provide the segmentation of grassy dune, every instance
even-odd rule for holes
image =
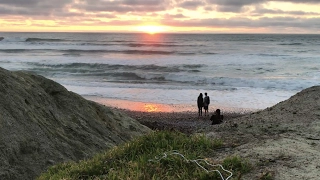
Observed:
[[[215,139],[209,139],[202,135],[187,135],[182,133],[170,131],[156,131],[147,135],[137,138],[130,142],[116,147],[101,154],[96,155],[94,158],[77,162],[70,162],[56,165],[50,168],[38,178],[39,180],[58,179],[135,179],[139,180],[143,179],[147,180],[154,179],[221,179],[220,174],[215,170],[219,170],[225,179],[231,175],[228,171],[223,171],[220,166],[214,167],[204,163],[206,161],[198,161],[200,165],[207,169],[210,173],[206,171],[194,162],[189,160],[203,159],[212,164],[221,164],[227,170],[231,171],[233,175],[231,179],[238,179],[241,174],[250,172],[251,166],[248,161],[237,156],[229,156],[217,161],[220,157],[216,157],[216,152],[224,146],[223,140]],[[176,154],[173,152],[179,152],[181,155]],[[168,157],[163,157],[165,152]],[[185,159],[181,156],[184,155]]]

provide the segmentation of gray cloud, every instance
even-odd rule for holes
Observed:
[[[0,3],[2,5],[12,5],[21,7],[26,6],[34,6],[41,2],[40,0],[1,0]]]
[[[118,0],[114,1],[98,0],[79,0],[77,4],[75,0],[0,0],[0,14],[17,15],[35,15],[33,16],[42,15],[53,15],[61,13],[67,14],[66,11],[68,10],[67,7],[71,7],[80,11],[93,12],[97,13],[102,12],[117,12],[121,13],[134,12],[148,12],[161,11],[165,10],[168,5],[169,0],[161,1],[163,0]]]
[[[183,18],[187,18],[185,15],[181,14],[166,14],[162,16],[164,17],[162,18],[166,19],[170,19]]]
[[[283,2],[302,3],[313,3],[315,4],[320,3],[320,0],[207,0],[208,3],[211,4],[219,5],[224,6],[232,6],[241,7],[247,5],[258,4],[266,2],[270,2],[274,1]]]
[[[157,5],[161,5],[162,3],[162,1],[158,0],[124,0],[121,2],[120,0],[121,4],[128,5],[135,5],[144,6],[148,6],[153,5],[151,6]]]
[[[234,6],[241,7],[247,5],[255,4],[260,3],[265,1],[267,0],[207,0],[208,3],[224,6]]]
[[[249,28],[247,29],[264,27],[281,29],[292,28],[311,28],[315,30],[319,31],[320,27],[320,18],[312,18],[306,19],[298,18],[284,17],[268,18],[260,18],[256,20],[252,20],[247,18],[232,18],[228,19],[220,18],[205,19],[201,20],[196,19],[185,21],[181,20],[171,21],[173,20],[164,21],[161,23],[171,26],[192,27],[196,27],[219,28]]]
[[[101,25],[113,25],[118,26],[132,25],[142,23],[137,20],[124,21],[116,19],[120,15],[124,15],[156,17],[161,17],[163,25],[187,27],[204,27],[213,28],[217,27],[234,28],[256,28],[265,27],[281,29],[288,27],[295,28],[320,29],[320,18],[303,18],[303,16],[311,15],[320,17],[320,12],[294,11],[286,11],[279,9],[265,9],[261,4],[272,1],[312,4],[320,5],[320,0],[112,0],[44,0],[0,0],[0,14],[2,19],[9,19],[12,17],[22,17],[25,19],[46,19],[56,21],[56,25],[67,26],[71,24],[86,25],[90,25],[94,24]],[[188,14],[183,14],[183,9],[194,10],[198,8],[209,11],[232,12],[238,17],[236,18],[224,19],[220,18],[210,19],[192,19],[188,20]],[[247,18],[240,18],[242,14],[240,13],[247,5],[253,5],[257,9],[246,12],[259,19],[254,20]],[[182,10],[176,14],[164,12],[173,8]],[[264,14],[273,14],[280,17],[266,18]],[[108,22],[100,21],[99,18],[108,18]],[[68,8],[76,9],[76,12],[70,12]]]
[[[59,13],[64,11],[64,7],[73,1],[74,0],[57,0],[53,1],[47,0],[1,0],[0,3],[0,14],[15,15],[20,15],[41,16],[46,16],[51,15],[56,12],[56,13],[60,12]]]
[[[272,1],[276,1],[285,2],[300,3],[307,3],[316,4],[320,3],[320,0],[269,0]]]
[[[146,12],[163,11],[167,8],[170,1],[168,0],[163,1],[159,0],[119,0],[115,1],[93,0],[83,0],[81,1],[84,3],[75,5],[74,7],[77,8],[81,10],[97,12],[101,11],[102,12],[118,12],[122,13],[133,12]]]
[[[1,0],[0,2],[0,6],[3,5],[3,6],[12,7],[33,8],[31,7],[38,8],[59,8],[63,7],[67,4],[71,3],[74,0],[56,0],[52,1],[48,0]]]
[[[257,4],[267,1],[265,0],[207,0],[207,3],[213,5],[218,5],[217,8],[218,11],[223,12],[240,12],[243,7],[247,5]]]
[[[199,7],[203,6],[205,3],[202,1],[197,1],[187,0],[189,1],[185,1],[179,4],[178,6],[182,8],[189,9],[197,9]]]
[[[17,15],[35,15],[33,16],[42,15],[40,16],[49,15],[57,15],[61,13],[67,15],[67,7],[71,7],[80,11],[83,11],[96,13],[103,12],[101,13],[110,12],[126,13],[133,12],[158,12],[167,10],[173,8],[178,8],[178,7],[186,9],[194,10],[200,7],[204,9],[213,9],[222,12],[241,12],[242,8],[247,5],[255,5],[270,1],[277,1],[297,3],[320,3],[320,0],[112,0],[77,0],[79,1],[71,0],[0,0],[0,14]]]
[[[287,2],[309,4],[316,4],[320,3],[320,0],[207,0],[207,3],[213,5],[217,5],[217,10],[221,12],[240,12],[244,6],[251,5],[255,5],[263,3],[275,1],[282,2]]]
[[[316,16],[320,15],[320,13],[311,12],[301,11],[285,11],[278,9],[274,10],[274,9],[256,8],[258,9],[254,9],[256,10],[251,13],[255,13],[256,15],[267,14],[271,14],[288,15],[295,15],[299,16],[306,15],[316,15]]]

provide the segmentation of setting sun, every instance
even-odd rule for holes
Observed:
[[[163,32],[165,31],[165,27],[161,26],[151,25],[147,25],[145,26],[139,26],[137,29],[138,31],[147,33],[152,34]]]

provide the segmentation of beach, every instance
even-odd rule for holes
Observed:
[[[164,104],[160,103],[142,102],[125,100],[119,99],[103,98],[92,96],[85,96],[83,97],[87,99],[110,107],[132,111],[150,112],[177,113],[193,113],[197,114],[198,112],[198,108],[195,101],[194,105],[190,104]],[[215,109],[220,109],[228,113],[235,113],[242,114],[250,112],[257,111],[257,109],[241,108],[236,108],[211,105],[210,106],[210,111],[214,113]]]
[[[168,130],[173,129],[184,133],[191,134],[196,132],[199,130],[211,125],[210,117],[212,116],[217,108],[219,108],[224,116],[225,122],[237,117],[254,112],[254,110],[242,109],[239,108],[235,109],[229,108],[213,107],[209,106],[209,112],[205,117],[203,109],[203,115],[201,116],[198,115],[198,109],[196,105],[192,106],[182,105],[156,104],[157,103],[138,102],[128,101],[116,99],[107,99],[103,98],[91,97],[86,96],[85,98],[89,100],[93,101],[111,108],[117,111],[119,111],[137,120],[141,123],[145,125],[154,130]]]

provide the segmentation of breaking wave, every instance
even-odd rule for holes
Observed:
[[[173,51],[149,50],[132,50],[128,49],[120,50],[104,50],[102,49],[90,50],[70,49],[66,50],[60,49],[62,50],[54,49],[0,49],[0,52],[5,53],[37,53],[50,52],[57,53],[57,55],[72,56],[80,56],[84,54],[123,54],[144,55],[190,55],[205,54],[207,53],[195,52],[185,52]]]
[[[23,53],[32,51],[33,50],[23,49],[0,49],[0,52],[7,53]]]
[[[28,38],[24,41],[29,42],[61,42],[66,40],[60,39],[53,39],[39,38]]]
[[[201,65],[193,65],[171,66],[160,66],[151,64],[149,65],[127,65],[111,64],[89,63],[81,63],[59,64],[50,64],[32,63],[28,63],[28,65],[31,65],[37,68],[41,67],[42,68],[56,70],[63,72],[75,72],[80,70],[83,72],[93,72],[112,71],[131,71],[129,72],[136,71],[146,72],[163,73],[167,73],[174,72],[172,73],[183,72],[190,72],[190,70],[197,70],[203,66]]]
[[[305,44],[302,43],[282,43],[278,45],[292,46],[300,46]]]

